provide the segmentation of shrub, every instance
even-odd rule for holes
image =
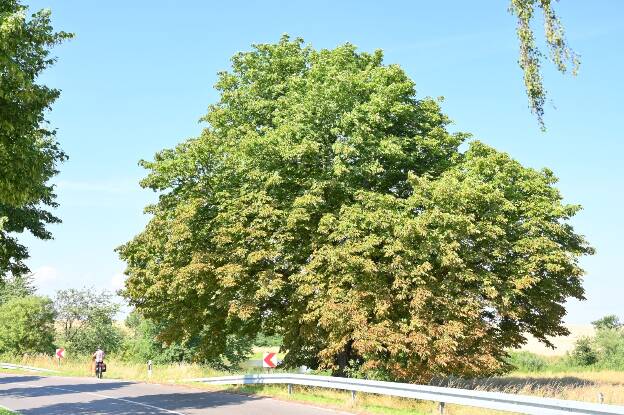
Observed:
[[[510,352],[509,363],[516,368],[516,370],[523,372],[537,372],[545,369],[548,365],[548,361],[544,358],[540,356],[530,352],[524,351],[518,352]]]
[[[570,354],[571,362],[576,365],[583,366],[587,366],[592,365],[596,363],[598,359],[597,355],[593,347],[593,343],[591,338],[587,337],[580,337],[576,342],[574,348]]]
[[[283,337],[278,335],[267,335],[263,333],[259,333],[254,343],[255,346],[266,347],[277,347],[282,345],[283,341]]]
[[[0,306],[0,353],[10,353],[18,355],[29,353],[53,353],[54,325],[55,312],[51,300],[44,297],[28,296],[20,298],[13,298]]]
[[[599,366],[606,369],[610,369],[619,370],[624,369],[624,332],[620,329],[604,329],[598,330],[595,338],[593,342],[593,348],[597,356]]]

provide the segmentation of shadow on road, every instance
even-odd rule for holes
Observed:
[[[4,384],[20,382],[25,382],[36,381],[42,379],[42,377],[40,376],[26,376],[22,375],[18,376],[4,375],[0,377],[0,384]]]
[[[29,386],[22,386],[10,388],[4,387],[0,389],[0,397],[18,397],[27,398],[69,394],[91,392],[91,393],[104,392],[108,390],[118,389],[128,385],[132,385],[132,383],[126,382],[107,382],[105,383],[81,384],[64,384],[54,385],[36,384]],[[12,382],[27,382],[42,379],[35,377],[29,380],[29,377],[16,377]],[[1,382],[6,385],[9,382]],[[1,379],[6,381],[6,378]]]
[[[179,411],[183,413],[190,410],[197,410],[213,408],[223,408],[233,405],[240,405],[248,401],[255,401],[263,398],[214,392],[201,392],[199,393],[173,393],[132,397],[121,396],[122,400],[111,398],[96,398],[83,402],[58,402],[57,396],[50,396],[56,402],[29,409],[21,409],[19,414],[28,415],[39,415],[96,414],[119,415],[124,414],[151,415],[171,413],[166,411]],[[74,388],[78,385],[68,385],[67,388]]]
[[[238,413],[236,409],[225,409],[231,406],[238,406],[264,399],[258,397],[219,392],[186,390],[169,387],[121,381],[98,381],[86,383],[79,383],[68,378],[59,379],[36,376],[25,376],[0,376],[0,398],[24,400],[30,398],[29,405],[22,406],[19,413],[24,415],[111,414],[117,415],[126,414],[149,415],[172,413],[166,411],[173,411],[197,413],[203,409],[223,408],[226,413]]]

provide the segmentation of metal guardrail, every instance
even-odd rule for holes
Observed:
[[[30,371],[35,372],[56,373],[58,373],[58,371],[47,369],[34,367],[30,366],[20,365],[8,363],[1,363],[0,361],[0,368],[9,369],[16,369]]]
[[[351,391],[354,400],[356,392],[394,396],[440,402],[440,413],[444,413],[444,404],[455,404],[524,414],[541,415],[579,414],[592,415],[624,415],[624,406],[609,405],[512,394],[410,384],[324,376],[290,374],[268,374],[246,375],[188,379],[186,381],[200,382],[217,385],[240,384],[286,384],[291,394],[293,385],[299,385]]]

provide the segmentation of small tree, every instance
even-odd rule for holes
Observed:
[[[623,326],[619,319],[616,315],[608,315],[592,323],[596,329],[596,334],[592,337],[582,337],[576,342],[575,347],[571,354],[572,360],[577,364],[585,366],[590,365],[596,365],[602,368],[616,369],[618,370],[624,368],[624,331],[621,330]]]
[[[0,305],[0,352],[17,354],[36,353],[51,353],[54,349],[54,323],[55,313],[52,301],[48,298],[32,296],[20,298],[14,298]]]
[[[572,361],[576,364],[582,366],[588,366],[596,363],[598,359],[597,354],[594,348],[593,340],[588,337],[581,337],[576,341],[575,346],[571,354]]]
[[[5,280],[0,280],[0,305],[14,298],[20,298],[34,295],[35,291],[31,275],[23,275],[19,274],[10,276]]]
[[[592,324],[596,330],[615,329],[620,329],[624,325],[620,321],[618,316],[611,314],[613,315],[608,315],[597,320],[592,322]]]
[[[91,353],[99,346],[103,347],[106,352],[116,351],[120,346],[123,335],[118,327],[114,327],[114,318],[119,310],[119,305],[114,302],[112,294],[106,291],[98,292],[87,289],[68,289],[58,291],[55,300],[55,307],[58,313],[58,320],[60,324],[59,342],[74,353]]]
[[[163,347],[162,343],[157,340],[158,331],[154,323],[144,318],[137,311],[132,311],[125,320],[126,327],[130,330],[130,334],[124,338],[123,347],[123,357],[128,360],[139,361],[143,362],[149,360],[158,361]]]

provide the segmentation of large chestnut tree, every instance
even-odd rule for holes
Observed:
[[[426,381],[436,375],[488,375],[505,369],[506,350],[523,344],[528,333],[548,344],[548,337],[568,333],[562,324],[567,298],[584,298],[578,257],[593,251],[568,222],[580,207],[563,203],[552,171],[527,168],[507,155],[461,133],[448,132],[449,119],[441,111],[437,100],[416,97],[414,83],[398,65],[384,65],[381,52],[361,53],[350,43],[331,50],[317,50],[284,36],[277,44],[262,44],[232,57],[232,70],[218,74],[219,101],[208,109],[203,134],[157,154],[154,160],[142,163],[150,172],[141,184],[160,193],[159,201],[146,209],[153,216],[144,230],[118,250],[128,265],[125,295],[144,316],[158,322],[163,340],[199,339],[198,359],[207,361],[244,354],[258,332],[284,335],[285,365],[328,368],[340,375],[348,374],[409,381]]]

